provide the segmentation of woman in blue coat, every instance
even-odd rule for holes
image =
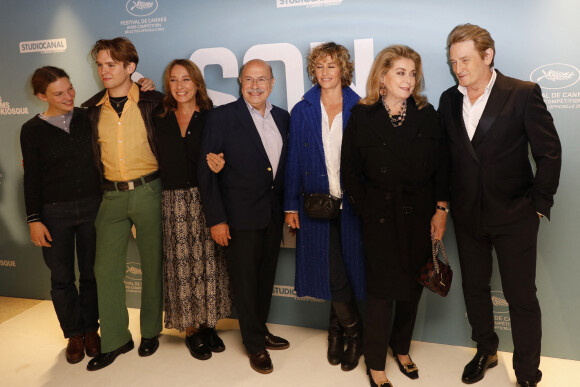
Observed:
[[[346,48],[331,42],[320,45],[313,49],[308,57],[308,72],[314,86],[292,110],[289,146],[286,168],[284,208],[286,212],[286,223],[297,232],[295,288],[299,296],[308,296],[332,301],[330,314],[328,360],[333,365],[341,364],[342,370],[349,371],[356,367],[362,351],[362,326],[354,298],[365,299],[365,269],[359,221],[347,199],[342,201],[340,213],[336,219],[322,219],[309,217],[304,210],[304,194],[329,194],[336,198],[343,199],[344,195],[340,178],[340,160],[342,133],[350,115],[350,109],[359,102],[360,97],[350,89],[354,67]]]

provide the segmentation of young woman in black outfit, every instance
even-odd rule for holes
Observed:
[[[44,259],[51,272],[51,295],[55,310],[65,337],[69,339],[66,351],[66,360],[72,364],[80,362],[86,355],[92,357],[100,353],[100,346],[96,284],[93,269],[95,254],[95,233],[94,222],[101,200],[99,182],[91,149],[91,131],[85,110],[74,107],[75,91],[65,71],[56,67],[46,66],[36,70],[31,81],[34,93],[40,99],[48,104],[47,110],[26,122],[21,129],[21,145],[23,157],[25,202],[31,240],[37,246],[41,246]],[[75,283],[75,249],[80,273],[78,290]]]

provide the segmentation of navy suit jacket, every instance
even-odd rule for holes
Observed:
[[[202,142],[198,172],[199,188],[208,227],[227,222],[230,228],[247,230],[265,228],[271,220],[277,223],[283,223],[284,215],[282,207],[284,174],[287,149],[290,116],[288,112],[275,106],[271,109],[271,113],[283,140],[283,145],[275,178],[271,166],[260,137],[244,99],[240,97],[237,101],[215,108],[209,112]],[[210,170],[205,159],[209,152],[224,153],[225,167],[217,174]]]
[[[548,217],[559,182],[561,163],[561,145],[551,116],[543,100],[540,88],[537,84],[504,76],[497,70],[497,77],[487,103],[472,140],[468,137],[462,114],[463,96],[455,85],[442,94],[439,106],[440,118],[448,136],[451,162],[451,203],[454,222],[466,225],[496,225],[516,222],[538,212]],[[529,157],[528,146],[536,166],[535,176]]]

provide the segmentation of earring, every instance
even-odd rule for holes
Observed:
[[[385,84],[382,81],[380,84],[379,94],[382,96],[386,96],[387,92]]]

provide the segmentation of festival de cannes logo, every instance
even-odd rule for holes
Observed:
[[[140,263],[136,262],[127,262],[126,269],[126,277],[131,280],[138,281],[142,280],[142,271],[140,265]]]
[[[537,83],[544,89],[561,89],[569,87],[580,81],[580,70],[576,67],[569,64],[559,63],[554,63],[541,66],[533,70],[530,75],[530,81]]]
[[[509,305],[505,298],[505,297],[502,291],[491,291],[492,295],[491,296],[492,303],[493,305],[494,313],[505,314],[509,313]]]
[[[158,6],[158,0],[139,0],[135,1],[133,0],[129,0],[126,4],[126,8],[127,12],[134,16],[139,17],[148,16],[152,14],[157,10]]]

